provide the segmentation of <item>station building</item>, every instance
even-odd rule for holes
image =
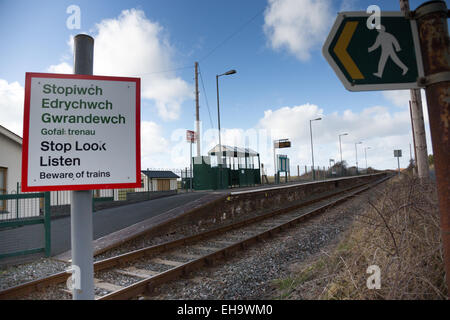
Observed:
[[[235,187],[252,186],[261,184],[260,165],[260,158],[259,153],[249,148],[243,148],[223,145],[221,146],[217,145],[208,152],[208,156],[196,157],[193,158],[193,187],[197,190],[220,189],[225,189]]]
[[[0,125],[0,194],[3,194],[15,192],[17,188],[17,183],[20,181],[21,173],[22,139],[22,138],[4,127]]]

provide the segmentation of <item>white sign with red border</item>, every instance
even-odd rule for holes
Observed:
[[[186,138],[187,142],[189,142],[194,143],[195,141],[195,132],[190,130],[187,130],[186,133]]]
[[[141,186],[140,159],[140,78],[36,73],[26,73],[25,90],[24,121],[22,163],[22,191],[84,190],[95,189],[130,188]]]

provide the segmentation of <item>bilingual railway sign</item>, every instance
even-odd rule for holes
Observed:
[[[371,15],[365,12],[341,12],[338,16],[324,45],[322,51],[324,56],[346,88],[351,91],[390,90],[420,88],[417,84],[418,77],[423,77],[423,69],[416,23],[415,20],[406,19],[402,12],[381,12],[380,24],[374,28],[369,28],[367,22]]]
[[[36,73],[26,73],[22,165],[22,191],[80,190],[141,187],[140,171],[140,78],[134,78]]]
[[[191,130],[187,130],[186,133],[186,138],[187,142],[194,143],[195,141],[195,132]]]

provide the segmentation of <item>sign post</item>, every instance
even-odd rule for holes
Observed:
[[[402,157],[402,150],[394,150],[394,157],[397,157],[398,163],[398,175],[400,175],[400,169],[399,158]]]
[[[279,177],[277,164],[276,155],[276,148],[290,148],[291,146],[291,141],[288,140],[290,139],[280,139],[278,140],[274,140],[274,180],[275,184],[278,184],[279,182]]]
[[[93,252],[92,189],[134,188],[140,185],[140,78],[128,78],[93,76],[93,54],[94,38],[81,34],[74,37],[74,75],[60,74],[26,73],[24,123],[22,163],[22,190],[26,192],[35,191],[71,190],[71,223],[72,267],[73,291],[73,299],[94,299],[93,268]]]
[[[423,67],[418,36],[416,20],[406,19],[402,12],[381,12],[381,22],[379,26],[374,26],[371,30],[367,25],[370,14],[363,12],[341,12],[338,16],[324,45],[322,51],[324,56],[334,70],[346,89],[353,91],[388,90],[419,88],[417,78],[423,76]]]
[[[401,7],[404,12],[381,12],[381,25],[369,28],[369,14],[362,12],[348,12],[340,13],[323,47],[323,54],[347,89],[352,91],[410,89],[425,87],[430,123],[430,129],[433,145],[441,220],[441,226],[447,285],[450,286],[450,202],[448,177],[450,173],[449,151],[450,93],[450,65],[448,57],[450,46],[447,20],[449,12],[445,1],[436,0],[423,3],[414,11],[409,11],[408,1],[400,0]],[[423,141],[414,141],[418,144],[414,150],[423,154],[416,156],[417,166],[424,166],[419,171],[419,178],[428,177],[428,169],[424,154],[426,147],[420,109],[412,113],[413,125],[419,122],[419,127],[412,128]],[[412,98],[418,100],[420,96],[415,90]],[[370,54],[375,54],[370,61]]]
[[[440,213],[440,223],[443,246],[443,253],[445,265],[447,287],[450,288],[450,185],[449,181],[450,171],[450,139],[449,135],[450,113],[450,63],[449,59],[450,45],[448,27],[448,2],[442,1],[429,1],[419,6],[415,11],[415,17],[417,18],[424,64],[425,76],[422,80],[425,87],[433,152]],[[448,290],[448,298],[450,298],[450,290]]]
[[[190,144],[190,187],[191,193],[193,190],[192,182],[193,178],[193,174],[192,155],[192,144],[196,141],[195,136],[196,138],[196,134],[194,131],[188,130],[186,132],[186,138],[187,140]]]

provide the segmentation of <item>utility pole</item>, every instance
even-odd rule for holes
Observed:
[[[196,139],[197,153],[197,157],[201,156],[200,135],[201,135],[200,130],[199,108],[199,99],[198,80],[198,62],[195,62],[195,88],[196,108]]]
[[[425,128],[423,114],[423,110],[420,89],[410,89],[411,97],[411,101],[412,121],[414,130],[413,134],[416,144],[415,148],[416,158],[416,163],[418,175],[419,178],[429,178],[428,159]],[[409,0],[400,0],[400,7],[401,11],[406,15],[404,16],[409,16],[410,12]]]
[[[74,300],[94,300],[93,251],[93,225],[92,202],[92,190],[71,191],[71,235],[72,257],[72,277],[78,277],[80,285],[80,289],[74,288],[72,291]],[[83,34],[79,34],[74,37],[74,74],[93,75],[93,61],[94,39],[87,35]]]
[[[415,11],[415,16],[417,20],[419,37],[424,69],[425,78],[420,81],[425,87],[434,157],[438,197],[439,201],[441,233],[446,274],[447,287],[450,288],[450,186],[448,178],[450,174],[450,143],[449,134],[450,112],[450,80],[449,76],[450,68],[449,54],[450,50],[450,44],[447,19],[448,15],[448,9],[445,1],[429,1],[418,7]]]
[[[409,101],[410,113],[412,129],[413,144],[414,150],[414,157],[415,161],[414,162],[414,166],[413,171],[416,176],[418,174],[417,163],[417,151],[415,138],[414,131],[414,125],[413,121],[412,112],[411,101]]]
[[[190,142],[190,191],[193,192],[193,184],[192,186],[193,180],[192,182],[193,178],[193,173],[192,156],[192,139]]]
[[[311,148],[312,164],[312,178],[313,182],[315,180],[315,176],[314,161],[313,143],[312,132],[312,124],[311,126],[312,121],[310,119],[310,132],[311,144]]]

